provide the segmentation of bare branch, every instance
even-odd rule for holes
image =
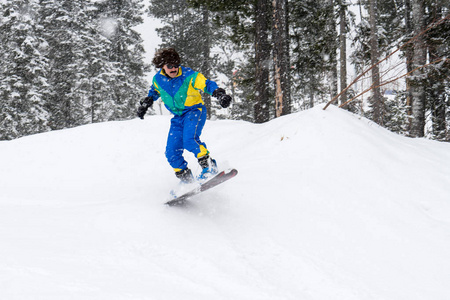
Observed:
[[[345,105],[349,103],[360,96],[373,89],[379,87],[386,85],[395,81],[399,79],[407,76],[411,74],[415,71],[422,68],[426,67],[430,65],[438,63],[442,61],[450,61],[450,59],[442,58],[439,59],[424,65],[418,67],[403,75],[383,83],[377,86],[372,86],[369,88],[365,90],[351,99],[347,101],[339,106],[341,108]]]
[[[424,30],[412,38],[392,52],[383,59],[374,64],[364,71],[359,75],[345,88],[337,95],[331,100],[327,103],[323,109],[326,110],[330,104],[331,104],[335,101],[362,77],[376,66],[385,61],[397,52],[416,40],[420,36],[449,19],[450,19],[450,14],[445,17],[435,22],[433,22]],[[399,79],[408,75],[406,74],[397,78],[381,85],[381,86]],[[373,86],[367,90],[359,94],[357,97],[374,88]],[[355,99],[355,97],[343,104],[346,104]],[[342,104],[340,107],[344,106]]]

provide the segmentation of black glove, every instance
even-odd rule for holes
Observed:
[[[217,98],[219,100],[219,104],[224,108],[227,108],[230,104],[232,100],[231,96],[230,96],[226,94],[224,89],[220,88],[218,88],[213,92],[212,96]]]
[[[140,119],[144,119],[144,115],[145,115],[149,107],[151,107],[153,103],[153,98],[151,97],[147,97],[142,101],[140,101],[140,106],[139,106],[137,111],[137,115]]]

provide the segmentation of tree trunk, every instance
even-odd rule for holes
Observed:
[[[411,93],[412,115],[413,116],[410,133],[414,137],[423,137],[425,132],[425,88],[423,82],[423,68],[420,68],[412,73],[413,80],[411,82]],[[412,0],[412,8],[414,28],[414,34],[418,36],[414,43],[413,62],[413,69],[422,66],[426,63],[426,49],[423,35],[418,34],[424,30],[424,13],[425,15],[423,0]]]
[[[211,68],[209,63],[210,59],[211,39],[210,38],[211,34],[210,30],[209,17],[210,12],[206,5],[202,9],[202,22],[205,29],[203,49],[202,49],[204,59],[203,61],[202,72],[204,76],[208,79],[210,79],[211,72]],[[207,116],[209,120],[212,114],[212,110],[211,97],[205,93],[203,97],[207,111]]]
[[[268,32],[269,28],[268,24],[269,8],[269,4],[268,0],[257,0],[255,8],[255,65],[255,94],[254,117],[255,123],[262,123],[268,121],[270,117],[269,110],[269,93],[268,88],[270,53],[270,46],[268,40]]]
[[[378,32],[376,23],[377,17],[377,0],[369,0],[369,14],[370,34],[371,64],[374,65],[371,71],[372,77],[373,94],[372,99],[373,121],[380,125],[383,125],[383,103],[380,88],[380,81],[379,66],[377,63],[379,59],[378,42]]]
[[[446,116],[447,112],[446,105],[445,82],[440,77],[437,70],[430,70],[428,77],[429,87],[428,85],[429,100],[431,105],[432,123],[432,128],[433,138],[440,140],[446,140],[448,134],[447,127]],[[440,57],[438,49],[441,43],[433,42],[433,36],[428,44],[428,55],[430,61],[437,61]],[[434,20],[438,20],[442,18],[442,6],[436,1],[433,14],[432,16]]]
[[[413,32],[412,24],[411,19],[411,0],[405,0],[405,36],[410,36]],[[410,118],[412,116],[411,103],[411,91],[410,87],[411,85],[409,76],[406,79],[406,98],[407,114]],[[407,73],[412,71],[413,48],[410,44],[405,50],[405,54]],[[408,125],[409,129],[411,128],[411,124]]]
[[[283,108],[283,115],[290,114],[292,112],[291,107],[292,102],[291,95],[291,67],[290,52],[290,48],[289,17],[289,0],[284,0],[285,4],[284,10],[285,22],[285,39],[284,48],[285,58],[284,63],[286,68],[285,77],[285,85],[286,87],[284,91],[285,94],[284,97],[285,104]]]
[[[286,15],[286,0],[272,0],[273,8],[273,26],[272,30],[273,50],[274,75],[275,91],[275,107],[276,117],[290,113],[290,103],[289,98],[290,94],[288,91],[290,87],[288,83],[289,59],[287,42],[288,40],[287,32]]]
[[[329,0],[330,16],[328,19],[329,24],[328,25],[328,30],[330,33],[330,40],[328,41],[329,45],[329,68],[330,68],[328,76],[329,77],[330,99],[332,99],[338,94],[337,71],[337,45],[336,41],[337,37],[336,26],[336,21],[334,17],[334,0]]]
[[[346,11],[346,6],[342,2],[342,0],[339,0],[339,6],[340,28],[340,32],[339,36],[340,44],[340,89],[342,90],[347,87],[347,69],[346,62],[347,64],[346,55],[346,34],[347,30]],[[347,101],[347,92],[344,92],[340,98],[341,105]]]

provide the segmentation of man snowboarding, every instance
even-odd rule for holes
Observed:
[[[157,51],[152,61],[155,67],[160,69],[157,74],[153,77],[152,84],[147,97],[141,102],[137,112],[138,117],[143,119],[148,109],[160,97],[167,109],[174,115],[172,119],[165,153],[167,160],[175,172],[176,177],[184,183],[194,182],[194,178],[183,155],[184,148],[193,153],[197,159],[202,169],[199,179],[206,179],[212,174],[217,174],[216,161],[210,157],[210,153],[205,143],[200,140],[200,136],[206,121],[207,112],[200,92],[205,92],[218,99],[220,105],[224,108],[228,107],[233,99],[213,81],[206,79],[202,74],[191,69],[180,65],[181,61],[179,54],[172,48],[167,48]]]

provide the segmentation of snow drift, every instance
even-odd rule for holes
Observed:
[[[228,182],[193,199],[189,208],[172,208],[162,205],[177,182],[163,155],[170,117],[166,116],[149,116],[144,120],[96,124],[22,138],[14,141],[0,142],[0,295],[2,299],[315,299],[450,299],[450,145],[422,139],[409,139],[389,132],[369,121],[333,107],[324,111],[319,107],[258,125],[237,121],[208,121],[202,137],[221,168],[236,167],[240,174]],[[195,160],[187,153],[191,167],[198,172]]]

